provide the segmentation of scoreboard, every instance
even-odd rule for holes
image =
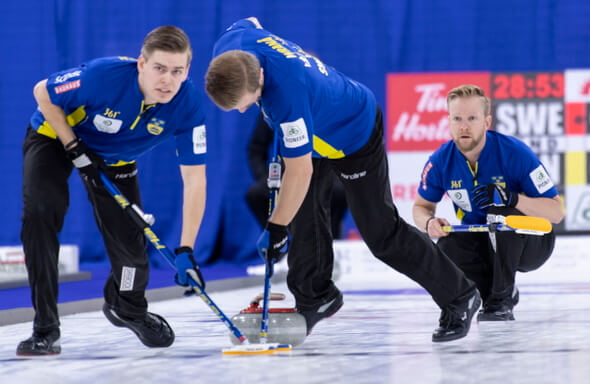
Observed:
[[[459,84],[476,84],[485,90],[492,103],[492,129],[518,138],[530,146],[544,165],[565,202],[566,219],[555,227],[557,233],[590,231],[590,194],[588,156],[590,149],[590,138],[588,134],[590,95],[590,70],[576,69],[577,70],[534,72],[471,72],[395,74],[387,74],[386,95],[387,144],[393,168],[399,155],[402,165],[410,152],[423,151],[423,161],[445,141],[449,140],[446,104],[446,93]],[[425,100],[424,90],[436,90],[436,108],[427,109],[420,102]],[[415,126],[419,127],[420,136],[407,135]]]

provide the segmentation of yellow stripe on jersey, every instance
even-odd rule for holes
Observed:
[[[144,102],[144,100],[142,100],[140,108],[140,112],[130,127],[130,130],[134,130],[134,129],[139,121],[144,112],[148,110],[148,109],[153,107],[157,104],[150,104],[146,105]]]
[[[83,120],[86,117],[85,106],[81,106],[74,111],[69,115],[66,118],[67,121],[69,125],[73,127]]]
[[[587,185],[587,167],[586,152],[580,151],[569,151],[565,153],[565,185]]]
[[[329,144],[317,136],[315,134],[313,137],[313,146],[314,150],[322,156],[332,159],[337,159],[342,158],[345,156],[342,150],[338,150],[333,147]]]
[[[465,212],[463,211],[459,208],[458,210],[457,208],[456,216],[459,221],[461,221],[465,216]]]
[[[128,161],[130,162],[120,160],[116,163],[112,164],[108,164],[109,167],[115,167],[124,166],[126,165],[135,163],[135,159],[134,161]]]
[[[57,138],[57,134],[49,124],[47,121],[44,121],[43,124],[38,127],[37,132],[50,138],[55,139]]]
[[[69,125],[73,127],[81,121],[86,117],[85,106],[80,106],[69,115],[65,117]],[[48,137],[53,139],[57,138],[57,134],[47,121],[44,121],[43,124],[38,127],[37,132]]]

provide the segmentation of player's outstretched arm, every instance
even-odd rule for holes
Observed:
[[[44,117],[53,129],[64,146],[76,139],[76,137],[71,127],[67,122],[64,110],[60,107],[52,103],[47,88],[47,79],[44,79],[36,84],[33,90],[34,98],[35,98]]]
[[[412,210],[414,222],[416,226],[427,233],[432,238],[437,238],[450,235],[447,232],[443,231],[443,226],[449,225],[449,222],[445,219],[435,217],[436,209],[437,204],[426,200],[417,194]]]

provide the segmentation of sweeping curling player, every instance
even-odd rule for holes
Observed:
[[[190,269],[187,272],[189,276],[189,283],[194,291],[209,307],[231,331],[240,344],[232,347],[223,349],[222,354],[238,354],[242,355],[255,354],[268,354],[285,349],[279,343],[255,344],[250,344],[246,338],[213,301],[204,290],[197,282],[198,279],[194,270]],[[165,245],[161,243],[159,237],[152,231],[151,226],[155,221],[153,216],[145,213],[135,204],[131,204],[128,200],[106,176],[103,172],[99,172],[105,188],[108,192],[139,228],[143,230],[146,237],[149,241],[171,266],[175,269],[175,256],[171,250]]]

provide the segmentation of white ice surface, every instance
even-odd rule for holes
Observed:
[[[199,298],[193,297],[149,304],[151,311],[164,315],[176,332],[176,342],[168,349],[147,349],[129,330],[113,327],[99,311],[62,317],[62,355],[50,358],[21,359],[14,356],[17,343],[31,334],[31,322],[0,327],[0,383],[31,383],[38,384],[67,383],[282,383],[543,383],[590,383],[590,284],[522,285],[521,302],[515,309],[516,322],[506,323],[473,323],[470,333],[466,338],[448,343],[431,343],[431,334],[438,322],[439,310],[425,293],[390,293],[381,291],[396,287],[384,280],[367,282],[355,281],[339,281],[338,287],[345,292],[345,305],[335,316],[319,323],[305,342],[291,352],[272,355],[244,356],[223,356],[220,349],[231,346],[226,328]],[[246,306],[261,289],[251,288],[211,294],[212,298],[229,317]],[[288,293],[284,284],[275,284],[273,291]],[[281,307],[293,306],[293,299],[288,295]]]

